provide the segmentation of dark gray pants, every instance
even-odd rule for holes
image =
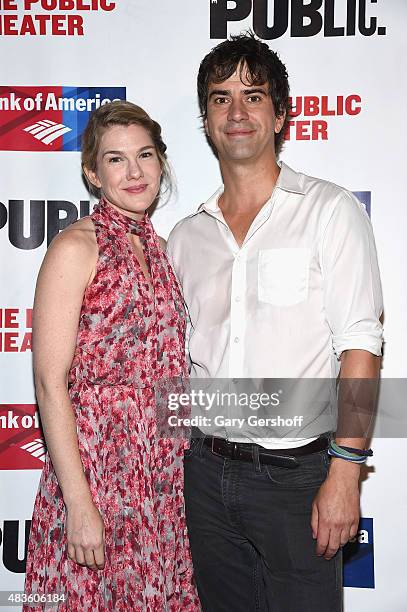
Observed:
[[[316,555],[310,524],[312,502],[327,474],[328,458],[326,451],[298,458],[300,467],[290,469],[222,458],[214,455],[201,439],[193,440],[191,449],[185,452],[185,495],[187,520],[196,580],[203,610],[207,612],[340,612],[342,608],[342,554],[340,550],[330,562]]]

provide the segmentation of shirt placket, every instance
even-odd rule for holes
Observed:
[[[229,374],[230,378],[239,378],[244,376],[243,366],[245,327],[246,320],[245,305],[244,297],[246,293],[246,277],[247,247],[243,247],[234,253],[234,259],[232,269],[230,304],[230,336],[229,359]]]
[[[270,201],[254,220],[241,247],[237,244],[229,227],[223,217],[221,211],[213,211],[209,213],[221,224],[223,233],[229,248],[233,255],[231,275],[229,357],[229,381],[224,387],[231,393],[239,394],[240,387],[239,380],[245,378],[245,365],[244,361],[245,351],[245,339],[247,314],[246,309],[247,277],[247,258],[249,253],[250,241],[259,228],[269,219],[274,203],[276,194],[274,192]],[[230,401],[227,407],[223,406],[223,414],[228,418],[236,417],[236,410]],[[225,425],[226,438],[236,438],[236,429]]]
[[[229,357],[229,391],[238,394],[243,391],[246,386],[243,380],[246,376],[245,369],[245,346],[247,314],[246,309],[247,279],[247,260],[250,250],[250,242],[254,235],[263,224],[269,219],[274,201],[274,193],[271,201],[258,215],[254,220],[250,228],[240,249],[234,250],[234,258],[232,269],[230,305],[230,334]],[[239,418],[243,416],[240,409],[234,410],[231,406],[229,417],[235,417],[239,412]],[[227,437],[232,438],[236,436],[235,427],[233,432],[227,432]]]

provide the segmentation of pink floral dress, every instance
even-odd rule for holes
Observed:
[[[101,513],[105,526],[105,569],[96,572],[77,564],[68,558],[65,526],[66,510],[54,470],[48,455],[42,474],[34,509],[28,553],[25,589],[27,594],[63,593],[69,596],[66,603],[61,602],[54,610],[99,611],[103,610],[169,612],[201,610],[194,583],[185,521],[183,491],[183,452],[185,440],[158,435],[155,411],[155,387],[157,382],[186,375],[184,351],[185,313],[179,287],[148,216],[141,221],[135,221],[117,211],[102,200],[92,214],[99,251],[96,276],[85,292],[80,318],[75,356],[70,374],[70,395],[76,418],[80,455],[94,501]],[[129,232],[139,236],[152,280],[152,292],[127,237]],[[43,610],[45,605],[24,606],[23,610]]]

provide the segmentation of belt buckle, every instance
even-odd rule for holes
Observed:
[[[216,451],[215,452],[214,446],[216,438],[213,435],[212,437],[211,452],[215,455],[221,457],[223,457],[224,456],[220,453]]]
[[[221,453],[216,451],[214,447],[216,438],[212,436],[212,440],[211,449],[212,453],[223,458],[235,459],[236,457],[237,443],[235,442],[231,442],[225,439],[224,441],[225,447],[225,453]]]

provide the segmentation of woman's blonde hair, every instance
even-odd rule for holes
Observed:
[[[140,107],[128,101],[114,101],[101,106],[92,113],[82,136],[82,152],[81,159],[84,178],[90,192],[99,199],[101,195],[100,189],[91,183],[84,172],[84,168],[93,172],[97,171],[97,156],[102,136],[106,129],[115,125],[127,126],[132,125],[140,125],[148,132],[155,146],[161,167],[162,173],[161,179],[160,192],[171,190],[172,184],[171,170],[166,155],[166,145],[162,139],[161,132],[161,126],[155,121]]]

